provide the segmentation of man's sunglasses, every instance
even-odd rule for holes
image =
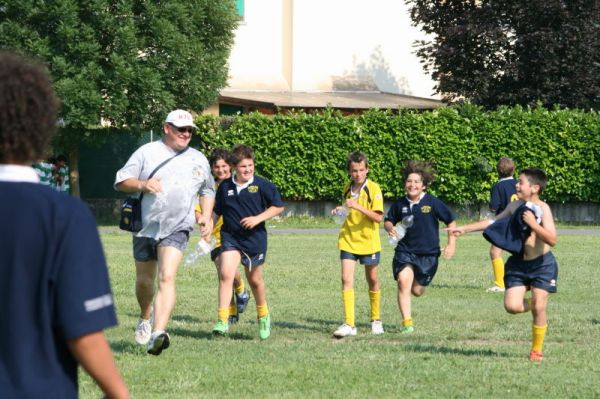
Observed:
[[[192,127],[178,127],[171,123],[168,123],[170,126],[177,130],[178,133],[185,133],[187,132],[191,134],[192,133],[194,128]]]

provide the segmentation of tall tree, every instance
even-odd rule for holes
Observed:
[[[0,47],[15,50],[42,60],[48,66],[58,94],[62,101],[59,140],[61,147],[69,149],[72,166],[76,166],[78,142],[92,130],[100,126],[128,127],[133,130],[156,127],[169,110],[176,108],[200,110],[215,100],[219,90],[225,86],[228,74],[226,65],[238,20],[234,0],[176,0],[162,1],[140,0],[58,0],[52,1],[4,0],[0,5]]]
[[[437,82],[436,91],[451,100],[463,97],[475,103],[491,108],[505,104],[531,105],[539,102],[548,107],[556,106],[600,110],[600,0],[406,0],[415,26],[419,26],[434,39],[417,42],[417,53],[425,67]]]

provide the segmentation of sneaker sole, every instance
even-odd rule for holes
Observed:
[[[167,349],[170,345],[170,341],[169,336],[165,333],[166,334],[161,334],[157,337],[156,338],[154,342],[154,347],[150,349],[148,349],[147,353],[157,356],[161,354],[163,350]],[[159,343],[157,346],[157,342]]]

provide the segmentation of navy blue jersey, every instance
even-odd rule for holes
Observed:
[[[517,199],[516,192],[516,185],[517,181],[513,178],[509,178],[507,179],[503,179],[498,182],[492,187],[491,192],[489,205],[489,209],[497,215],[505,209],[509,203]]]
[[[45,398],[78,398],[77,375],[77,364],[65,342],[117,324],[110,287],[107,268],[95,221],[90,211],[83,202],[36,183],[0,181],[0,338],[0,396],[8,398],[18,397]]]
[[[252,184],[238,192],[232,177],[222,182],[218,188],[215,200],[215,214],[223,216],[223,226],[221,230],[221,241],[224,242],[231,237],[241,246],[243,251],[252,254],[265,253],[267,248],[267,234],[264,222],[249,230],[241,226],[240,221],[246,217],[259,215],[271,206],[284,207],[279,191],[274,184],[265,179],[255,175]]]
[[[405,196],[392,204],[386,215],[385,220],[391,222],[395,225],[405,217],[412,214],[414,217],[413,225],[406,230],[406,234],[396,247],[396,251],[407,252],[418,255],[432,255],[439,256],[440,252],[439,239],[439,220],[443,221],[446,225],[455,220],[455,216],[451,209],[443,202],[437,198],[431,195],[426,193],[418,204],[413,205],[411,210],[409,201]]]

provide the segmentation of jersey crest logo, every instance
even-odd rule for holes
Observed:
[[[248,187],[248,191],[251,193],[254,193],[258,192],[258,186],[256,185],[252,185]]]
[[[200,177],[202,176],[202,172],[199,167],[194,167],[192,171],[192,175],[195,177]]]
[[[426,205],[421,207],[421,212],[425,214],[426,213],[430,213],[431,211],[431,206]]]
[[[513,194],[510,198],[510,202],[512,202],[518,200],[518,198],[517,194]]]
[[[228,190],[227,193],[228,196],[233,196],[234,194],[234,190]]]

